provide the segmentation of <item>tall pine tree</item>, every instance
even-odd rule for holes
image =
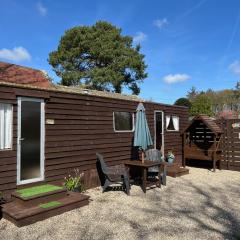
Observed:
[[[123,36],[120,29],[104,21],[100,21],[92,26],[83,26],[75,27],[66,31],[64,35],[61,39],[57,50],[50,53],[48,61],[53,67],[53,69],[60,78],[61,76],[61,84],[69,86],[73,85],[74,86],[83,84],[92,89],[111,91],[121,93],[123,86],[127,87],[135,94],[139,94],[140,90],[139,85],[147,76],[146,71],[146,66],[144,62],[144,55],[140,53],[140,45],[134,46],[132,37],[128,36]]]

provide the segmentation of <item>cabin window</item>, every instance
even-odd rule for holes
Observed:
[[[12,105],[10,104],[6,104],[0,103],[0,150],[9,149],[11,149],[12,145]]]
[[[167,117],[166,115],[166,130],[169,131],[179,131],[179,117],[177,116],[168,115]]]
[[[117,132],[130,132],[134,131],[134,114],[129,112],[115,112],[113,113],[113,117],[114,131]]]

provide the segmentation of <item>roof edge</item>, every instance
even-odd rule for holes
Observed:
[[[78,91],[73,91],[73,88],[65,86],[53,84],[51,87],[40,87],[27,84],[20,84],[16,83],[4,82],[0,80],[0,86],[13,87],[25,89],[36,90],[54,92],[64,93],[80,95],[89,96],[101,97],[106,98],[124,100],[136,102],[145,102],[145,100],[137,97],[136,95],[127,95],[116,93],[111,94],[111,93],[106,92],[102,91],[92,90],[86,88],[78,89]],[[59,89],[62,88],[64,89]]]
[[[184,106],[180,106],[172,104],[163,103],[152,101],[145,100],[145,103],[149,103],[161,105],[173,107],[187,109],[189,109],[189,107]]]
[[[9,62],[1,61],[0,62],[1,63],[7,64],[11,65],[19,67],[19,68],[28,69],[41,72],[45,70],[43,70],[34,68],[26,66],[24,66],[17,64]]]

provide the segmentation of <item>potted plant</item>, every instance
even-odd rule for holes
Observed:
[[[67,178],[66,176],[64,179],[64,185],[67,189],[69,191],[78,192],[82,192],[84,191],[84,187],[82,181],[82,177],[84,176],[84,172],[80,173],[80,170],[78,169],[74,169],[74,174],[73,176],[69,174]]]
[[[170,165],[171,164],[174,162],[175,158],[175,157],[172,150],[169,150],[167,156],[167,161]]]
[[[0,205],[6,203],[6,199],[5,201],[4,196],[2,192],[0,190]]]

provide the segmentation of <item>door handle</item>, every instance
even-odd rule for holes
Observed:
[[[25,138],[20,138],[19,141],[21,141],[25,140]]]

